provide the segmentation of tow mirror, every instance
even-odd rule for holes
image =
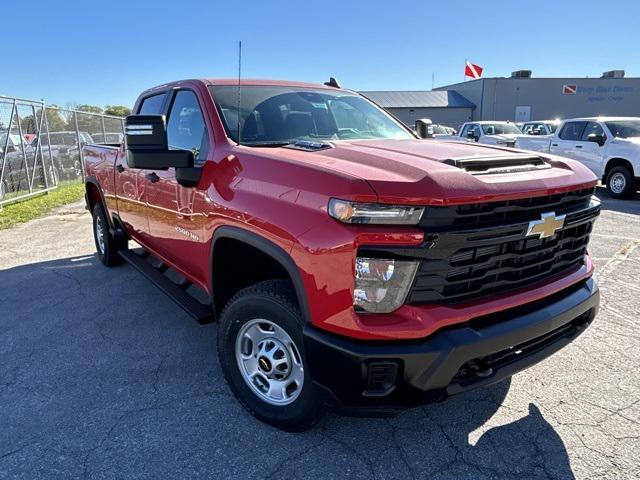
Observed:
[[[432,123],[430,119],[425,118],[416,120],[415,124],[415,128],[417,135],[421,138],[433,138],[434,135]]]
[[[194,163],[193,151],[168,149],[166,124],[164,115],[131,115],[125,118],[125,130],[126,156],[129,167],[140,169],[163,170],[170,168],[194,168]]]
[[[596,134],[597,133],[593,133],[588,135],[588,141],[596,143],[600,146],[603,146],[606,140],[606,138],[602,133]]]

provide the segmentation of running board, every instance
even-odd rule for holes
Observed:
[[[155,266],[146,260],[148,253],[137,252],[134,250],[123,250],[119,252],[120,256],[149,280],[183,309],[200,324],[205,324],[215,322],[215,317],[212,308],[200,302],[186,291],[185,284],[179,285],[174,282],[162,273],[168,268],[163,264],[159,267]]]

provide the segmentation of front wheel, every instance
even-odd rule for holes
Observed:
[[[635,192],[635,185],[633,176],[629,169],[623,166],[617,166],[610,171],[606,179],[606,185],[608,194],[614,198],[630,198]]]
[[[303,349],[302,328],[303,322],[291,284],[281,280],[271,280],[258,283],[240,292],[229,301],[220,318],[218,334],[218,355],[226,381],[243,406],[257,418],[278,428],[289,431],[303,431],[313,426],[322,416],[323,408],[307,369]]]

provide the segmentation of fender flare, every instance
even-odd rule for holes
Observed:
[[[308,306],[306,291],[298,268],[294,260],[284,249],[273,242],[257,234],[242,228],[231,226],[220,226],[215,231],[211,241],[210,262],[210,285],[212,297],[215,299],[214,286],[214,254],[215,246],[217,241],[224,238],[236,240],[245,243],[267,255],[280,264],[287,272],[293,284],[294,290],[305,322],[311,323],[311,318]]]
[[[88,211],[92,213],[90,206],[88,194],[87,187],[90,184],[96,187],[97,190],[100,197],[100,200],[103,205],[107,205],[106,204],[103,192],[99,183],[95,176],[89,176],[85,178],[85,206]],[[115,226],[113,220],[109,214],[105,211],[109,227],[111,231],[115,230]]]

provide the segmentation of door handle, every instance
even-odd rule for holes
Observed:
[[[576,145],[575,148],[583,149],[582,148],[584,147],[581,145]]]
[[[553,143],[552,145],[551,143],[551,146],[556,147],[559,145],[557,143]]]
[[[148,180],[152,183],[155,183],[159,181],[160,179],[160,177],[154,172],[150,172],[152,173],[147,173],[145,176],[147,180]]]
[[[125,169],[122,164],[117,164],[116,167],[117,172],[120,173],[124,172]]]

